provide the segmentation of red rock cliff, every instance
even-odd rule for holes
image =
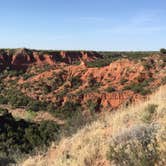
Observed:
[[[102,58],[102,55],[99,54],[95,52],[74,51],[40,51],[24,49],[18,49],[14,50],[0,50],[0,69],[8,67],[16,68],[20,69],[21,68],[26,68],[30,65],[43,65],[47,64],[52,65],[62,62],[60,63],[72,64],[76,62],[80,62],[81,60],[88,61],[92,61],[97,58]]]

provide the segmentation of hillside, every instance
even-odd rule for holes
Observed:
[[[1,123],[0,130],[0,164],[13,162],[15,163],[28,156],[34,154],[39,151],[46,151],[52,141],[60,145],[62,140],[73,135],[86,125],[91,124],[94,120],[97,125],[99,123],[96,120],[108,115],[112,117],[121,112],[119,109],[124,108],[136,103],[147,100],[158,88],[166,84],[166,54],[157,52],[105,52],[83,51],[75,51],[33,50],[32,49],[0,49],[0,119]],[[112,123],[111,118],[109,123]],[[99,130],[96,127],[96,132]],[[86,162],[88,166],[89,161]]]
[[[2,71],[0,77],[1,77],[0,86],[2,90],[1,95],[2,97],[7,98],[7,93],[18,94],[22,96],[22,98],[28,96],[29,100],[31,100],[42,103],[43,107],[39,110],[46,109],[45,106],[52,103],[48,106],[52,109],[61,109],[68,101],[74,107],[81,106],[81,110],[87,110],[90,106],[93,111],[100,112],[102,109],[107,110],[111,110],[117,108],[121,105],[125,104],[127,105],[135,101],[142,99],[146,96],[154,91],[158,87],[166,82],[166,56],[161,54],[142,53],[138,54],[125,53],[117,54],[117,53],[106,55],[108,54],[93,52],[62,52],[64,51],[56,52],[36,51],[24,49],[20,49],[16,50],[0,50],[0,68]],[[19,103],[19,107],[25,107],[28,102],[24,104]]]
[[[48,165],[53,166],[100,166],[119,165],[146,166],[160,165],[162,166],[166,164],[166,141],[165,137],[166,133],[166,87],[162,87],[146,101],[126,108],[119,109],[118,111],[111,113],[106,113],[99,119],[91,124],[86,126],[75,134],[69,138],[65,138],[57,144],[53,144],[46,154],[37,156],[35,157],[31,157],[22,164],[22,166],[44,166]]]

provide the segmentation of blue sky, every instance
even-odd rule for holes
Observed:
[[[41,49],[57,49],[78,50],[82,49],[91,50],[157,50],[166,46],[166,0],[0,0],[0,48],[18,48],[23,47]]]

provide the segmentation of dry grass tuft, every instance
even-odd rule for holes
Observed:
[[[53,145],[45,156],[37,156],[33,158],[30,158],[20,165],[27,166],[70,166],[100,166],[117,165],[121,164],[124,165],[128,165],[132,164],[135,160],[136,163],[140,161],[135,158],[125,158],[126,156],[135,154],[135,152],[140,152],[140,159],[145,158],[145,163],[141,163],[148,165],[148,153],[155,152],[149,157],[156,158],[149,164],[154,165],[165,165],[166,163],[166,98],[166,87],[161,87],[156,93],[151,96],[149,100],[139,104],[130,106],[129,108],[123,108],[115,112],[110,113],[106,113],[102,118],[85,127],[69,138],[65,138],[56,146]],[[146,139],[149,139],[151,143],[144,148],[142,142],[146,142]],[[122,147],[127,147],[128,151],[124,151],[124,153],[122,156],[121,153]],[[135,148],[134,152],[132,151],[133,146]],[[112,151],[109,149],[112,145]],[[117,162],[118,159],[122,162]],[[147,155],[147,158],[143,157]],[[119,155],[112,155],[117,154]]]

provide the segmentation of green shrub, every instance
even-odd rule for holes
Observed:
[[[8,113],[8,109],[5,109],[0,107],[0,114],[7,114]]]
[[[37,148],[45,146],[48,146],[52,141],[57,139],[59,134],[59,125],[58,125],[53,122],[47,122],[49,121],[42,122],[38,124],[28,122],[24,120],[15,120],[12,116],[12,115],[8,113],[9,114],[4,114],[0,116],[0,151],[8,157],[12,157],[13,156],[17,153],[18,154],[25,154],[30,153]]]
[[[91,62],[87,62],[87,66],[90,67],[101,67],[109,65],[113,60],[111,59],[97,59]]]
[[[76,87],[77,89],[80,85],[81,87],[82,81],[79,76],[74,76],[76,77],[72,77],[68,80],[71,82],[71,87],[76,89]]]
[[[105,90],[110,93],[115,91],[117,90],[113,87],[109,87]]]
[[[26,73],[22,75],[24,80],[26,80],[31,77],[35,75],[32,73]]]
[[[25,72],[22,70],[9,70],[8,73],[9,78],[10,77],[14,77],[15,76],[16,77],[23,74]]]
[[[146,70],[151,70],[149,69],[153,68],[153,64],[146,62],[144,62],[143,65]]]
[[[160,53],[165,54],[166,54],[166,49],[165,48],[161,48],[160,51]]]
[[[95,112],[96,112],[100,110],[100,105],[98,101],[94,101],[90,99],[91,100],[88,100],[86,105],[89,110],[92,116]]]
[[[52,87],[47,85],[44,85],[43,89],[45,94],[47,94],[51,92],[52,91]]]
[[[142,95],[146,95],[152,92],[151,91],[151,90],[146,87],[149,85],[148,81],[144,81],[141,83],[133,83],[129,85],[125,86],[123,90],[131,90],[135,92],[136,93],[140,93]]]
[[[23,107],[27,106],[28,102],[32,99],[26,96],[21,92],[14,89],[7,89],[7,92],[6,90],[4,97],[5,95],[5,97],[8,101],[8,103],[12,105],[12,106],[17,108],[18,107]]]
[[[86,125],[87,125],[93,122],[93,121],[97,119],[97,114],[93,114],[89,115],[89,114],[86,116],[83,111],[77,110],[79,111],[74,112],[71,117],[66,119],[65,125],[63,127],[61,133],[63,138],[65,135],[66,137],[71,136],[82,128]]]
[[[13,70],[9,67],[8,67],[1,73],[2,75],[2,77],[8,77],[6,76],[13,77],[17,77],[21,75],[23,75],[24,71],[22,70]]]
[[[157,127],[149,125],[151,126],[136,126],[130,129],[125,131],[111,140],[109,151],[107,156],[110,161],[111,165],[115,165],[134,166],[155,166],[156,164],[159,160],[158,143],[155,137],[156,128]]]
[[[7,98],[1,95],[0,96],[0,104],[7,104],[8,102],[8,100],[6,99]]]
[[[15,97],[17,96],[11,96],[9,102],[12,106],[16,108],[20,107],[27,106],[28,102],[29,102],[28,99],[29,98],[19,96]]]
[[[166,75],[163,79],[162,77],[162,81],[161,81],[164,86],[166,83]]]
[[[145,109],[145,110],[142,116],[142,120],[146,123],[151,123],[153,117],[156,112],[156,110],[158,106],[154,104],[149,104]]]
[[[53,114],[56,116],[57,116],[62,119],[67,119],[72,117],[74,113],[75,114],[78,110],[79,111],[82,109],[80,103],[75,102],[71,102],[67,101],[63,106],[55,110]]]
[[[137,51],[139,52],[98,52],[101,56],[93,61],[87,62],[87,66],[90,67],[101,67],[106,66],[115,61],[121,58],[127,58],[133,60],[138,60],[144,57],[146,57],[150,55],[151,53],[155,53],[153,52],[141,52]]]
[[[28,102],[27,109],[34,111],[35,112],[36,112],[40,110],[45,109],[47,104],[45,103],[40,102],[40,101],[35,100],[31,100]]]
[[[2,82],[0,81],[0,93],[4,88],[4,86]],[[0,75],[0,80],[1,80],[1,76]]]
[[[31,121],[32,120],[37,116],[37,113],[31,110],[27,110],[26,113],[26,119]]]
[[[100,86],[100,83],[96,81],[96,78],[94,78],[93,74],[90,74],[88,78],[88,84],[90,88],[96,88]]]
[[[127,82],[129,81],[126,79],[121,79],[120,82],[121,85],[123,85]]]
[[[144,89],[139,93],[142,93],[140,94],[144,96],[149,94],[153,92],[149,89]]]
[[[44,111],[46,108],[48,103],[39,101],[31,98],[25,95],[21,92],[17,90],[13,89],[9,89],[5,91],[4,96],[0,95],[0,103],[9,104],[13,107],[16,108],[24,107],[24,108],[34,111],[38,111],[43,109]]]

